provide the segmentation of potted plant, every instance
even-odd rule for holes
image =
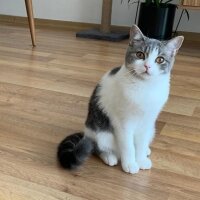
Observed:
[[[170,39],[172,35],[175,13],[177,5],[169,3],[173,0],[166,0],[168,1],[160,0],[145,0],[145,2],[141,3],[140,6],[139,16],[138,21],[138,25],[139,27],[145,35],[152,38],[161,39]]]
[[[141,30],[146,36],[157,39],[164,39],[162,40],[170,39],[172,36],[174,20],[176,10],[177,6],[176,4],[172,4],[173,0],[144,0],[142,3],[141,0],[135,1],[128,0],[128,3],[138,3],[135,22],[135,24],[137,20],[138,7],[139,9],[138,25]],[[177,30],[179,24],[181,19],[184,12],[187,14],[188,19],[189,19],[189,15],[187,11],[187,10],[184,9],[181,14],[176,30]]]

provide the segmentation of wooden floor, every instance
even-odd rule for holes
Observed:
[[[122,65],[127,42],[115,43],[75,38],[75,32],[63,30],[43,29],[37,28],[37,47],[32,49],[28,27],[17,27],[13,25],[0,24],[0,200],[78,200],[83,199],[96,200],[200,200],[200,42],[186,41],[178,57],[172,75],[170,100],[158,119],[157,126],[157,134],[152,146],[152,154],[153,166],[152,170],[142,171],[135,175],[130,175],[123,172],[120,166],[114,167],[105,166],[99,158],[91,157],[78,171],[70,172],[61,169],[58,165],[56,159],[56,149],[59,142],[66,136],[78,130],[82,130],[86,115],[88,99],[95,85],[103,74],[112,67]]]

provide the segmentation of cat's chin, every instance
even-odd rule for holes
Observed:
[[[146,71],[142,73],[142,75],[147,76],[151,76],[151,74],[147,71]]]
[[[153,76],[149,73],[147,72],[143,72],[141,73],[136,75],[136,77],[137,77],[141,79],[149,79]]]
[[[155,78],[159,76],[161,76],[161,74],[156,74],[148,72],[144,72],[140,73],[140,75],[137,75],[145,79],[151,79]]]

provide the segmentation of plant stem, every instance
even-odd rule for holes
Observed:
[[[184,8],[181,13],[180,17],[175,30],[174,35],[176,35],[177,31],[178,28],[183,15],[184,11]]]
[[[137,4],[138,2],[137,7],[135,19],[135,25],[137,21],[138,12],[139,8],[140,0],[138,0]]]

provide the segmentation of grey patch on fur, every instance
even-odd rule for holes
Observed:
[[[109,75],[113,76],[114,75],[118,73],[118,72],[121,68],[121,66],[119,67],[114,68],[110,71]]]
[[[101,108],[99,100],[99,92],[101,88],[101,86],[99,85],[97,85],[90,99],[88,110],[88,115],[85,123],[86,127],[87,127],[95,131],[104,131],[113,132],[113,127],[109,118],[102,108]]]

